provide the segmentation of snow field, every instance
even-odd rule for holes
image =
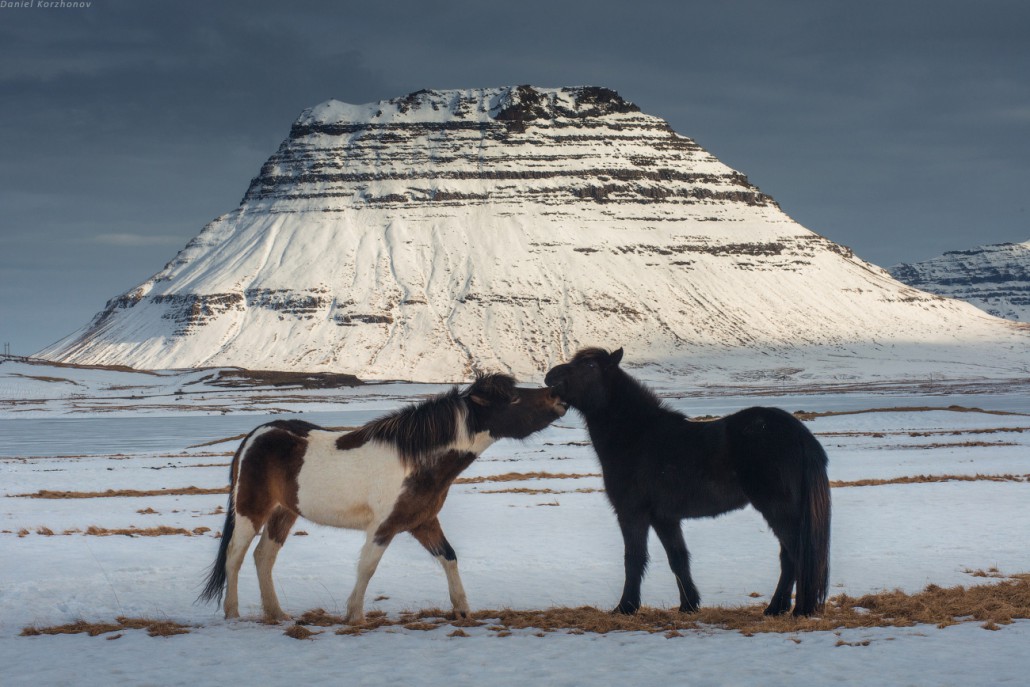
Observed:
[[[256,684],[270,684],[285,677],[320,682],[344,678],[362,684],[470,684],[474,683],[613,684],[658,682],[676,676],[691,684],[724,684],[757,679],[764,684],[825,683],[988,684],[1018,679],[1030,666],[1025,654],[1030,622],[1024,620],[990,633],[972,622],[949,628],[913,627],[747,637],[728,631],[692,632],[675,639],[641,633],[536,636],[524,630],[502,639],[470,627],[468,639],[391,627],[353,638],[326,633],[301,642],[282,635],[282,628],[254,623],[260,612],[256,578],[248,561],[241,577],[241,622],[227,623],[215,607],[191,605],[215,553],[226,498],[223,494],[42,500],[14,496],[41,490],[224,488],[233,441],[191,449],[190,424],[220,420],[231,437],[246,417],[197,418],[183,415],[165,418],[178,440],[177,450],[138,451],[140,437],[125,433],[123,454],[20,458],[1,442],[0,554],[0,653],[6,684],[83,684],[84,674],[97,684],[213,684],[244,676]],[[613,515],[601,491],[599,477],[470,482],[454,486],[440,520],[457,553],[472,608],[614,605],[622,584],[621,543]],[[983,583],[966,571],[996,567],[1006,574],[1030,570],[1028,483],[978,481],[835,488],[830,594]],[[1030,416],[935,410],[823,416],[807,423],[829,450],[831,480],[849,480],[927,474],[1027,474]],[[758,514],[749,508],[715,519],[683,522],[696,583],[706,605],[763,604],[771,593],[778,571],[776,542]],[[316,607],[340,613],[353,580],[362,534],[299,522],[278,561],[274,574],[283,606],[294,615]],[[596,474],[599,469],[580,423],[572,414],[525,442],[500,442],[485,453],[462,477],[487,478],[509,473]],[[409,537],[402,536],[389,548],[369,589],[367,606],[394,615],[406,610],[447,606],[446,584],[440,567]],[[115,641],[86,635],[18,638],[23,626],[110,619],[120,615],[164,618],[199,626],[186,635],[159,639],[131,630]],[[678,598],[659,543],[651,537],[652,563],[642,591],[646,605],[674,608]],[[896,405],[891,397],[809,397],[775,399],[787,409],[858,409]],[[196,536],[91,536],[61,531],[91,527],[211,529]],[[384,399],[352,393],[337,405],[339,422],[381,413]],[[68,424],[88,447],[91,433],[104,434],[126,426],[113,416]],[[671,399],[689,412],[738,403],[741,399]],[[1003,397],[971,397],[968,404],[1019,410],[1025,399]],[[59,421],[39,440],[42,450],[59,438]],[[321,403],[307,418],[334,424]],[[8,416],[0,421],[5,429],[33,421]],[[558,493],[512,493],[512,487]],[[35,533],[42,526],[56,532],[53,537]],[[964,446],[980,439],[996,445]],[[835,646],[840,640],[869,646]]]

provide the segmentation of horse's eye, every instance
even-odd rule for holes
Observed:
[[[515,405],[520,403],[522,399],[518,396],[511,398],[510,405]]]
[[[597,366],[595,362],[591,361],[590,360],[587,364],[587,367],[590,368],[596,368]]]

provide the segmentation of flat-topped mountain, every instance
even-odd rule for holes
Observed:
[[[361,106],[331,100],[303,112],[248,189],[239,207],[212,222],[156,275],[110,302],[87,326],[39,354],[51,360],[158,368],[214,366],[347,372],[368,379],[449,381],[467,378],[474,369],[506,370],[530,380],[583,345],[626,346],[627,360],[687,373],[737,353],[738,367],[764,369],[800,351],[817,352],[832,371],[853,354],[879,359],[902,355],[891,347],[931,342],[949,348],[982,345],[1026,348],[1027,332],[969,306],[905,286],[844,248],[798,225],[743,175],[611,90],[593,87],[552,89],[521,87],[424,92]]]

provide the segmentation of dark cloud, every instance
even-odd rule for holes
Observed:
[[[746,174],[798,221],[881,265],[923,259],[947,250],[1030,238],[1024,195],[1030,181],[1030,47],[1030,4],[987,0],[836,3],[815,0],[698,2],[598,0],[589,3],[396,0],[389,2],[140,2],[95,0],[90,10],[0,10],[0,264],[0,339],[28,353],[84,324],[104,301],[153,274],[209,220],[237,205],[251,177],[284,137],[299,111],[331,97],[360,104],[417,90],[530,83],[546,86],[593,84],[610,86]]]

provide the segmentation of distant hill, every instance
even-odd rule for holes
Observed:
[[[896,265],[887,269],[895,278],[911,286],[933,293],[966,301],[995,316],[1013,320],[1030,321],[1030,241],[1018,244],[1008,243],[981,246],[971,250],[951,251],[932,259],[917,263]]]

